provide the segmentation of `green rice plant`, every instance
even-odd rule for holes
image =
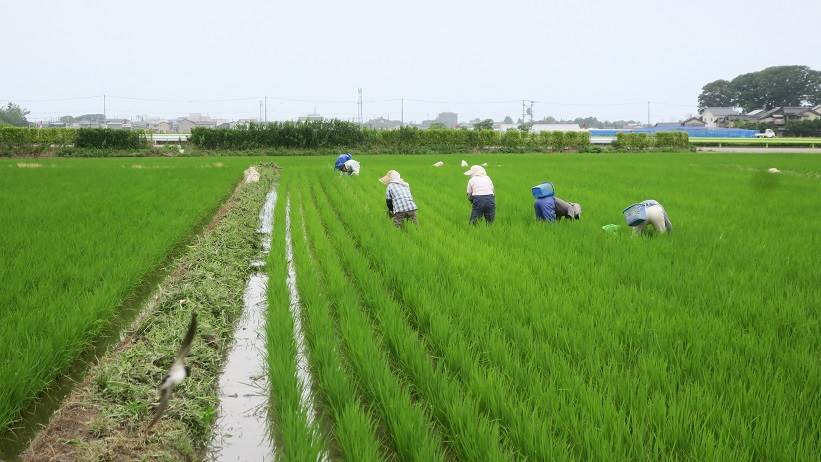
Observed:
[[[381,336],[375,333],[362,307],[360,300],[342,268],[334,248],[328,240],[327,234],[321,226],[316,226],[317,218],[310,205],[306,202],[308,238],[315,250],[315,260],[321,263],[326,292],[337,327],[348,370],[356,379],[357,387],[365,402],[369,403],[384,429],[387,445],[403,460],[443,460],[442,442],[438,435],[433,433],[429,418],[421,407],[413,403],[409,391],[392,373],[380,343]]]
[[[321,264],[312,254],[311,245],[307,238],[303,210],[313,204],[303,204],[301,193],[295,207],[293,227],[301,237],[294,239],[294,256],[299,276],[299,290],[306,318],[306,336],[311,352],[312,370],[316,379],[317,397],[323,401],[326,414],[331,421],[327,436],[331,437],[335,452],[347,460],[366,461],[380,460],[379,445],[373,420],[356,395],[354,380],[349,376],[339,352],[343,347],[331,316],[329,302],[323,291]]]
[[[578,156],[476,156],[471,163],[486,162],[497,189],[497,221],[491,226],[468,226],[462,167],[430,168],[436,157],[362,157],[362,178],[329,176],[328,159],[282,160],[283,171],[318,178],[310,191],[325,218],[325,234],[335,241],[352,282],[374,322],[379,323],[378,312],[395,301],[434,364],[446,365],[443,376],[458,378],[458,390],[479,404],[481,414],[498,420],[504,445],[523,457],[544,449],[528,443],[527,409],[533,422],[546,421],[536,435],[556,452],[552,459],[812,459],[821,438],[817,394],[821,381],[818,363],[821,301],[816,289],[819,215],[806,213],[821,204],[821,165],[816,157],[782,155],[625,155],[616,157]],[[612,236],[601,231],[602,224],[622,223],[621,209],[646,197],[660,200],[676,225],[671,236],[646,237]],[[384,187],[374,180],[392,167],[411,183],[419,210],[420,229],[395,230],[384,217]],[[529,187],[547,180],[555,182],[560,197],[584,204],[582,221],[547,224],[534,221]],[[447,442],[453,437],[443,419],[436,426]],[[396,361],[403,353],[393,350],[382,326],[386,349]],[[398,367],[417,388],[416,380],[400,362]],[[765,172],[773,165],[784,172],[776,177]],[[418,393],[432,407],[437,401]]]
[[[431,362],[426,352],[426,345],[408,325],[399,305],[386,290],[385,281],[368,266],[367,258],[357,251],[355,242],[340,224],[342,216],[332,213],[332,209],[323,200],[315,187],[311,195],[319,199],[318,206],[324,213],[324,225],[331,236],[336,238],[335,247],[339,249],[347,270],[352,276],[353,281],[360,289],[364,302],[380,327],[387,346],[395,362],[413,382],[421,395],[428,401],[436,419],[445,430],[446,438],[454,446],[454,450],[461,458],[471,460],[501,460],[510,458],[499,446],[499,429],[497,425],[480,415],[478,406],[444,370]]]
[[[403,281],[394,295],[403,305],[413,307],[413,312],[408,314],[414,318],[418,329],[430,339],[430,346],[439,357],[460,376],[468,389],[480,397],[479,403],[493,420],[500,419],[509,430],[507,436],[513,446],[525,457],[537,459],[558,457],[562,450],[550,441],[539,437],[548,431],[545,427],[545,417],[533,412],[533,403],[517,402],[514,394],[499,400],[501,390],[498,386],[508,374],[505,370],[497,377],[497,372],[489,371],[480,364],[484,362],[473,354],[489,343],[487,339],[468,342],[461,334],[464,330],[476,335],[483,326],[470,325],[476,313],[472,310],[464,320],[454,320],[442,316],[449,306],[455,305],[457,311],[464,312],[462,300],[452,300],[452,292],[463,277],[450,282],[449,287],[441,293],[430,293],[436,290],[436,284],[427,281],[416,287]],[[400,255],[391,254],[388,246],[381,247],[388,251],[383,254],[373,254],[372,266],[386,277],[386,281],[419,280],[406,274],[408,269],[418,260],[432,257],[424,253],[431,250],[431,234],[425,233],[426,246],[416,252],[412,244],[406,242]],[[365,241],[366,237],[381,235],[366,232],[368,227],[372,229],[378,225],[340,214],[339,218],[353,228],[349,235],[362,237],[350,239],[363,247],[377,250],[380,246]],[[463,436],[464,432],[453,431],[451,437],[457,445],[469,444],[470,436]],[[392,306],[392,301],[383,296],[379,301],[372,303],[374,307]],[[330,195],[338,197],[343,204],[348,200],[341,191],[332,191]],[[435,262],[438,268],[447,267],[448,263],[444,260]],[[438,383],[437,387],[445,387],[447,382],[428,380]],[[495,380],[495,389],[486,385]],[[464,271],[453,271],[453,274],[464,274]],[[492,389],[493,393],[489,398],[486,392]],[[410,232],[415,238],[424,236]],[[474,417],[474,421],[481,422],[482,418]],[[407,347],[397,350],[403,354]],[[373,289],[369,292],[379,292]]]
[[[270,391],[271,395],[270,404],[275,424],[273,431],[277,444],[277,457],[282,460],[294,460],[317,461],[323,448],[320,435],[311,415],[301,401],[304,393],[310,394],[313,390],[303,390],[297,378],[296,347],[293,335],[294,328],[289,291],[286,281],[288,275],[285,234],[286,206],[290,192],[289,188],[291,181],[285,176],[278,186],[278,199],[275,207],[271,248],[268,257],[268,270],[270,277],[268,285],[268,302],[269,306],[266,322],[266,347]]]
[[[82,352],[88,350],[103,330],[119,317],[124,303],[135,296],[135,290],[153,280],[152,273],[158,271],[176,246],[182,245],[213,213],[230,193],[249,160],[222,161],[217,168],[213,159],[100,159],[76,161],[61,159],[47,159],[22,161],[6,160],[0,161],[0,245],[0,279],[4,288],[0,291],[0,429],[9,428],[23,409],[60,375],[65,373]]]

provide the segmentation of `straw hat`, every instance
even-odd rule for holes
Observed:
[[[468,171],[464,172],[464,175],[471,176],[486,176],[486,170],[481,166],[477,165],[473,165]]]
[[[395,170],[389,170],[384,176],[379,179],[380,182],[386,185],[392,182],[402,182],[399,172]]]

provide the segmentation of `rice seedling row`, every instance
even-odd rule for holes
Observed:
[[[393,294],[403,305],[415,307],[413,314],[420,333],[428,338],[432,355],[443,360],[480,399],[482,406],[493,420],[500,419],[509,430],[506,436],[512,440],[522,454],[532,458],[545,458],[560,450],[539,436],[549,433],[548,420],[535,409],[532,402],[528,402],[521,397],[534,396],[533,389],[522,395],[513,389],[516,383],[522,386],[538,378],[534,371],[522,366],[520,358],[511,356],[513,344],[508,340],[501,338],[489,324],[477,322],[475,309],[465,310],[463,303],[452,301],[452,295],[459,285],[472,277],[463,269],[454,269],[443,259],[435,264],[453,274],[464,274],[457,280],[450,280],[448,288],[440,288],[431,284],[402,282],[393,288],[401,288]],[[425,257],[425,249],[404,245],[402,255],[374,255],[374,270],[401,282],[407,269]],[[360,236],[364,240],[374,235],[367,232],[366,228],[351,231],[348,236]],[[518,381],[511,382],[507,377],[515,377]],[[392,300],[380,300],[383,305]],[[379,247],[371,244],[369,248]]]
[[[335,247],[339,249],[351,277],[359,289],[367,310],[375,317],[394,362],[413,384],[419,396],[425,400],[446,435],[457,434],[465,436],[451,441],[454,452],[464,459],[477,459],[496,460],[509,458],[499,445],[499,426],[480,414],[478,406],[471,396],[465,394],[460,385],[451,378],[447,371],[434,363],[428,355],[426,342],[410,327],[401,308],[388,291],[383,277],[368,265],[368,260],[355,245],[344,245],[356,242],[343,227],[338,213],[333,213],[333,207],[326,205],[315,187],[310,196],[317,198],[319,208],[325,212],[325,226],[329,235],[336,238]]]
[[[821,433],[817,420],[821,407],[815,390],[821,389],[819,366],[819,295],[816,289],[819,242],[812,230],[819,225],[819,216],[805,212],[819,205],[818,160],[809,156],[522,156],[488,156],[497,191],[498,217],[494,226],[469,227],[461,168],[433,169],[434,157],[361,158],[369,174],[359,178],[333,176],[321,159],[282,159],[283,173],[296,177],[310,256],[302,266],[317,275],[319,283],[301,288],[309,320],[313,306],[350,310],[363,325],[388,380],[424,412],[426,429],[454,459],[475,459],[480,447],[499,458],[563,459],[642,458],[704,459],[743,458],[806,459],[816,452]],[[390,418],[367,391],[371,377],[353,363],[355,344],[340,326],[342,317],[329,316],[320,334],[308,323],[308,334],[347,342],[335,372],[351,383],[358,399],[348,400],[363,416],[375,409],[372,433],[384,447],[379,455],[399,454],[396,431],[385,431]],[[622,207],[645,198],[657,198],[666,206],[676,227],[672,236],[649,238],[605,234],[600,226],[619,222]],[[397,168],[410,183],[420,210],[420,227],[396,230],[384,215],[384,187],[374,180],[389,168]],[[533,221],[529,185],[554,180],[563,198],[583,203],[585,213],[582,221],[547,225]],[[337,276],[338,291],[322,285],[331,268]],[[765,173],[775,163],[786,173],[777,177]],[[336,433],[337,419],[329,419],[327,433]],[[317,396],[328,395],[318,384]]]
[[[325,282],[330,300],[334,300],[334,308],[348,361],[354,373],[363,380],[359,383],[367,401],[376,409],[387,432],[390,436],[393,449],[400,458],[411,460],[442,460],[442,441],[430,431],[431,423],[423,409],[413,404],[409,392],[397,382],[379,345],[379,338],[371,328],[370,322],[362,311],[357,297],[337,259],[333,248],[322,239],[312,239],[313,243],[325,269]],[[275,400],[279,400],[278,394],[292,394],[298,387],[294,383],[289,390],[278,390],[272,387],[272,394]],[[290,454],[304,454],[298,446],[283,440],[283,445]],[[288,370],[279,368],[271,361],[272,376],[288,374]],[[288,421],[279,421],[280,426],[288,425]],[[269,326],[276,322],[269,316]],[[276,273],[272,273],[272,280],[276,280]],[[319,378],[318,383],[324,383],[323,379]],[[272,303],[271,310],[276,307]]]

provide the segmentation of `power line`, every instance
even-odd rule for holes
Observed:
[[[0,101],[19,103],[46,102],[53,102],[70,101],[77,100],[98,99],[102,97],[102,95],[96,95],[92,96],[86,96],[64,97],[52,98],[32,99],[6,98],[0,98]]]

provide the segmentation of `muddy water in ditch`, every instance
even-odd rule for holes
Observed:
[[[250,263],[257,271],[249,276],[244,295],[244,311],[234,333],[234,343],[219,381],[220,405],[218,418],[207,460],[212,461],[266,461],[273,460],[275,449],[269,432],[267,415],[268,393],[265,351],[265,313],[267,309],[267,291],[268,277],[264,272],[264,258],[270,249],[273,224],[273,211],[277,198],[276,191],[270,191],[260,212],[260,224],[257,231],[261,236],[263,251],[259,258]]]

